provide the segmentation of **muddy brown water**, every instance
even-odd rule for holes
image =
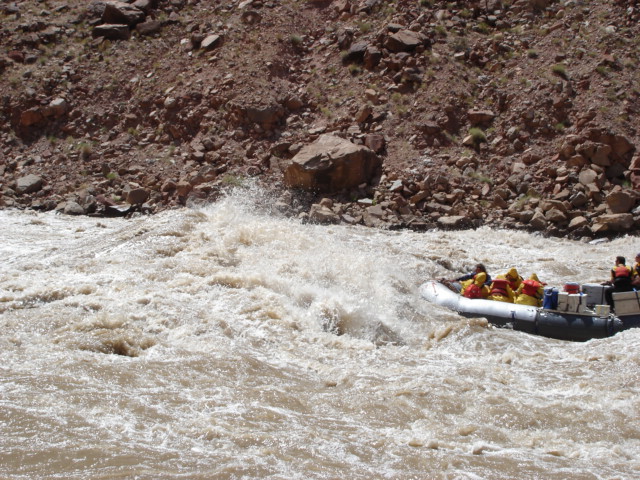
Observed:
[[[575,344],[487,326],[484,321],[465,319],[421,300],[417,289],[424,279],[455,275],[481,260],[494,275],[516,265],[525,276],[533,272],[550,284],[603,281],[616,254],[632,259],[640,248],[639,237],[624,237],[608,243],[590,244],[489,229],[465,232],[386,232],[357,227],[304,225],[257,207],[252,194],[234,194],[216,204],[127,220],[82,218],[28,212],[0,211],[0,477],[10,479],[54,478],[327,479],[348,478],[413,479],[640,479],[640,328],[610,338]]]

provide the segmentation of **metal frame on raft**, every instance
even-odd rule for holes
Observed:
[[[442,283],[435,281],[428,281],[420,287],[421,294],[427,301],[450,309],[465,317],[484,317],[492,324],[498,326],[556,339],[576,341],[584,341],[596,338],[605,338],[627,329],[640,326],[640,292],[613,293],[614,305],[623,311],[611,315],[607,305],[589,303],[595,298],[604,299],[604,286],[596,285],[602,289],[601,296],[593,284],[585,284],[578,294],[558,292],[558,304],[553,308],[538,307],[481,299],[469,299],[454,292]],[[634,308],[632,298],[636,302]]]

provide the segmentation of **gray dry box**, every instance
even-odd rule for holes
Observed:
[[[605,295],[605,286],[598,284],[588,284],[582,284],[582,293],[586,295],[586,304],[588,307],[592,307],[596,305],[601,305],[606,304]]]

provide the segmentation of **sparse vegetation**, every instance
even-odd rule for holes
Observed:
[[[17,1],[22,17],[2,15],[7,51],[0,63],[1,98],[0,141],[8,158],[21,157],[28,149],[43,160],[37,166],[52,177],[62,171],[71,185],[82,174],[76,163],[80,155],[88,187],[112,189],[126,182],[138,182],[158,193],[154,198],[166,205],[182,204],[170,188],[158,191],[165,182],[188,181],[203,168],[215,169],[216,186],[242,183],[243,175],[264,175],[268,184],[277,184],[282,170],[266,166],[274,156],[288,162],[294,151],[315,140],[320,131],[363,144],[382,139],[383,174],[411,185],[409,178],[451,173],[449,188],[478,188],[478,182],[515,190],[505,184],[510,163],[529,150],[541,160],[522,167],[536,189],[547,193],[554,190],[545,184],[549,160],[558,155],[559,145],[567,135],[582,135],[586,109],[597,114],[586,129],[606,128],[638,149],[640,136],[634,127],[640,119],[635,105],[640,89],[634,70],[638,61],[636,27],[620,5],[581,7],[573,2],[552,2],[543,10],[509,9],[514,2],[502,1],[497,12],[487,12],[487,4],[452,1],[379,2],[366,9],[337,11],[315,0],[285,0],[257,10],[260,20],[247,20],[247,11],[231,3],[205,7],[204,2],[190,2],[180,10],[161,2],[151,16],[164,24],[160,33],[148,36],[134,33],[130,41],[95,38],[92,33],[96,21],[71,2],[62,9],[53,8],[51,2]],[[198,47],[204,35],[223,33],[226,41],[213,50]],[[471,109],[492,111],[491,119],[474,126],[468,113]],[[462,153],[481,158],[480,167],[454,165]],[[59,97],[69,101],[69,111],[56,113],[50,103]],[[365,123],[354,120],[367,104],[372,111]],[[47,38],[50,27],[65,25],[65,34]],[[401,45],[412,35],[424,35],[424,43]],[[208,185],[194,189],[194,195],[214,195]],[[128,175],[122,164],[134,164],[146,167]],[[167,97],[178,98],[180,107],[164,105]],[[13,166],[5,169],[7,184],[14,180]],[[558,27],[561,20],[572,23],[568,34]],[[273,123],[260,120],[277,110]],[[611,185],[631,176],[625,171]],[[589,202],[589,220],[597,217]],[[39,31],[25,31],[23,26],[37,26]],[[16,161],[22,172],[31,166]],[[355,196],[374,197],[368,190]],[[181,17],[185,28],[175,27]],[[112,170],[100,169],[102,161]],[[379,203],[391,200],[379,195]]]
[[[556,64],[552,66],[552,73],[564,79],[568,79],[567,69],[565,65],[563,64]]]
[[[487,34],[490,33],[491,29],[489,25],[488,24],[484,22],[480,22],[477,26],[477,31],[478,31],[483,34]]]
[[[93,145],[89,142],[82,142],[78,144],[78,150],[80,153],[83,159],[88,159],[91,155],[93,152]]]
[[[475,127],[471,127],[473,128],[470,128],[468,133],[469,135],[472,139],[474,144],[477,145],[487,142],[487,138],[485,133],[481,128]]]
[[[493,184],[493,181],[491,177],[484,173],[476,171],[472,171],[474,172],[469,173],[469,177],[474,179],[482,183]]]
[[[348,68],[350,74],[351,73],[352,75],[356,75],[360,73],[361,73],[361,67],[358,65],[354,64],[350,64]]]
[[[372,29],[373,27],[371,22],[367,22],[361,21],[357,24],[360,32],[363,34],[369,33]]]
[[[442,25],[436,25],[434,29],[435,33],[441,36],[445,36],[447,35],[447,31],[445,27]]]

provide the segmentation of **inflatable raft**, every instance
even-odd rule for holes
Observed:
[[[583,290],[576,294],[560,293],[552,288],[545,292],[545,306],[547,295],[560,297],[556,303],[546,307],[535,307],[482,299],[469,299],[460,295],[438,281],[429,281],[420,286],[420,293],[427,301],[447,308],[467,317],[484,317],[493,325],[562,340],[583,341],[591,339],[608,337],[626,329],[640,326],[640,292],[613,293],[617,314],[610,314],[607,305],[598,304],[594,302],[604,303],[604,287],[599,285],[584,285]]]

